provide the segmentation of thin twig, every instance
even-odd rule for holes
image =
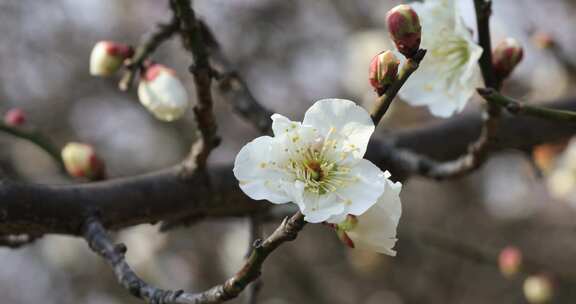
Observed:
[[[0,122],[0,132],[4,132],[28,141],[34,144],[49,154],[52,159],[57,163],[60,169],[64,170],[64,166],[63,161],[61,157],[60,150],[46,137],[42,133],[36,129],[32,128],[19,127],[15,127],[9,126],[2,122]]]
[[[373,121],[377,126],[393,101],[396,96],[398,92],[404,84],[408,79],[412,73],[416,71],[420,63],[423,59],[426,53],[426,50],[420,48],[412,58],[407,58],[407,60],[399,73],[398,79],[391,84],[386,90],[384,94],[379,97],[374,106],[371,112],[371,116]]]
[[[212,79],[215,74],[209,62],[209,52],[206,39],[199,20],[196,17],[194,10],[192,9],[190,0],[171,0],[171,6],[177,19],[179,20],[180,27],[179,32],[182,39],[183,45],[191,54],[194,62],[190,69],[191,72],[194,76],[195,88],[198,102],[194,109],[199,130],[200,130],[201,139],[196,146],[192,148],[191,155],[195,156],[194,158],[190,157],[184,162],[184,173],[185,175],[197,167],[204,171],[208,157],[211,151],[220,144],[220,138],[216,135],[217,127],[215,117],[213,113]]]
[[[255,245],[256,247],[260,241],[261,243],[262,231],[262,223],[260,214],[257,213],[249,217],[249,249],[247,253],[247,257],[248,259]],[[252,283],[248,287],[246,292],[247,304],[257,304],[258,294],[262,286],[262,282],[259,278]]]
[[[218,88],[223,96],[231,105],[234,111],[251,123],[262,133],[269,133],[271,130],[271,121],[270,117],[273,113],[261,105],[256,99],[243,78],[223,52],[215,36],[205,22],[200,20],[200,26],[205,37],[213,60],[218,71],[218,76],[216,79],[219,84]]]
[[[126,61],[125,66],[126,70],[119,83],[120,90],[125,91],[131,87],[135,78],[141,71],[145,62],[149,57],[162,43],[170,38],[179,28],[179,23],[177,18],[173,17],[169,23],[165,24],[158,24],[156,31],[153,32],[147,35],[142,44],[136,48],[134,56]]]
[[[479,88],[478,93],[488,102],[496,105],[505,109],[512,114],[517,115],[526,115],[554,121],[559,121],[576,122],[576,112],[563,110],[554,109],[526,104],[509,97],[503,95],[492,89]]]
[[[256,280],[260,275],[262,266],[267,257],[277,248],[285,242],[294,240],[305,224],[302,213],[297,213],[289,218],[285,218],[279,227],[263,242],[255,244],[253,251],[240,271],[222,284],[200,293],[187,293],[181,290],[163,290],[150,285],[137,276],[125,260],[126,246],[122,244],[115,245],[98,219],[93,217],[88,219],[85,224],[83,234],[90,248],[104,258],[113,269],[117,279],[123,287],[127,289],[132,295],[152,304],[207,304],[220,303],[235,298],[245,289],[247,285]]]

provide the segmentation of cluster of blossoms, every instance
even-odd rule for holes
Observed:
[[[234,173],[240,184],[240,188],[251,198],[257,200],[267,200],[276,204],[292,202],[297,205],[307,221],[311,223],[327,222],[333,225],[343,240],[351,246],[369,248],[379,252],[394,255],[393,247],[396,240],[396,228],[401,212],[401,207],[399,195],[401,184],[389,180],[390,174],[382,171],[374,164],[363,158],[370,138],[375,128],[369,114],[362,108],[351,101],[339,99],[324,99],[317,102],[308,109],[302,122],[292,121],[282,115],[274,114],[272,127],[274,136],[264,136],[256,138],[241,149],[235,160]]]
[[[167,67],[160,64],[150,63],[145,63],[143,67],[142,75],[138,89],[138,96],[140,101],[146,109],[154,115],[157,119],[165,121],[173,121],[183,116],[188,107],[188,97],[183,84],[177,76],[175,71]],[[96,44],[92,51],[90,59],[90,74],[96,76],[107,77],[113,75],[123,67],[125,62],[131,58],[134,54],[132,47],[120,43],[108,41],[101,41]]]
[[[428,51],[417,71],[405,84],[398,94],[412,106],[427,106],[432,115],[440,117],[448,117],[462,111],[481,83],[481,75],[478,61],[483,52],[482,48],[474,42],[472,34],[460,16],[458,2],[453,0],[428,0],[410,5],[398,5],[387,14],[387,24],[390,35],[398,50],[407,58],[411,58],[420,46]],[[501,80],[508,77],[522,58],[522,48],[516,40],[508,38],[497,45],[493,52],[493,64],[496,75]],[[390,55],[384,56],[380,54],[374,58],[370,67],[370,83],[380,93],[383,86],[392,78],[389,66],[398,61]],[[372,79],[377,79],[382,83],[377,83]],[[388,75],[375,77],[372,75]],[[378,71],[380,65],[383,71]]]

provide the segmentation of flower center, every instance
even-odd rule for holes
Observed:
[[[293,175],[295,179],[304,183],[305,187],[305,191],[320,195],[332,192],[352,181],[348,174],[350,170],[347,166],[343,166],[333,159],[328,155],[335,155],[334,151],[336,148],[335,141],[328,138],[318,137],[308,147],[297,149],[295,155],[289,159],[288,169]]]
[[[442,67],[443,73],[449,74],[448,81],[451,82],[457,79],[460,74],[460,68],[467,63],[471,55],[468,47],[468,43],[465,39],[458,37],[449,37],[444,42],[443,46],[440,48],[433,49],[432,54],[434,56],[442,59],[436,61],[443,66]]]

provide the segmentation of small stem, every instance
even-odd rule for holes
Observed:
[[[498,89],[499,85],[494,72],[492,64],[492,52],[489,22],[491,14],[491,8],[492,2],[488,0],[474,0],[478,34],[478,43],[483,48],[483,52],[479,60],[481,71],[485,82],[485,86]]]
[[[576,112],[563,110],[553,109],[537,106],[526,104],[509,97],[503,95],[492,89],[479,88],[478,93],[489,103],[504,108],[513,115],[524,115],[542,118],[548,120],[559,121],[576,122]]]
[[[15,127],[9,126],[2,122],[0,122],[0,132],[4,132],[10,134],[14,136],[28,141],[34,144],[49,154],[54,160],[58,165],[60,169],[64,170],[64,166],[63,161],[60,154],[60,150],[47,138],[35,129],[29,128]]]
[[[261,242],[262,234],[262,223],[260,214],[257,213],[249,217],[249,234],[250,232],[249,241],[249,248],[247,252],[247,259],[251,253],[254,249]],[[256,304],[258,299],[258,294],[262,286],[262,281],[259,279],[257,279],[247,287],[246,296],[246,304]]]
[[[157,30],[149,35],[141,45],[136,48],[134,56],[125,63],[126,71],[123,75],[119,83],[120,90],[127,91],[131,86],[136,76],[141,70],[145,62],[148,58],[163,42],[167,40],[178,30],[179,26],[177,18],[173,17],[169,24],[159,24]]]
[[[399,91],[404,84],[408,79],[413,72],[417,70],[419,64],[423,59],[426,53],[426,49],[419,49],[416,53],[412,58],[408,58],[406,62],[402,67],[399,73],[398,79],[391,84],[387,89],[385,93],[379,97],[374,106],[371,112],[371,116],[374,123],[377,126],[388,109]]]

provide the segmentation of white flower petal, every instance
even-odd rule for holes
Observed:
[[[302,205],[306,207],[300,211],[305,215],[304,219],[308,222],[313,223],[320,223],[325,221],[335,214],[341,214],[346,207],[342,203],[334,193],[321,195],[309,194],[305,194],[303,203]]]
[[[387,179],[385,173],[380,170],[376,165],[365,159],[361,159],[351,170],[350,175],[355,181],[337,191],[342,200],[344,200],[346,205],[345,214],[360,215],[365,212],[376,203],[384,191]]]
[[[274,138],[267,136],[263,136],[255,139],[242,148],[236,157],[233,171],[235,176],[240,181],[240,188],[251,198],[257,200],[265,199],[277,204],[286,203],[292,200],[290,196],[286,194],[286,188],[287,178],[284,172],[274,168],[270,163],[277,161],[278,153],[271,153],[278,146]]]
[[[481,86],[481,76],[479,67],[477,63],[482,53],[482,48],[473,41],[472,35],[458,14],[458,9],[454,0],[427,0],[422,3],[416,3],[412,5],[415,10],[419,15],[422,23],[422,42],[421,47],[427,49],[428,51],[418,70],[413,74],[398,94],[408,103],[412,105],[427,105],[433,115],[441,117],[448,117],[463,110],[468,101],[474,93],[477,87]]]
[[[292,121],[286,117],[282,115],[278,114],[273,114],[271,117],[273,121],[272,125],[272,129],[275,136],[278,136],[284,133],[286,133],[292,131],[302,125],[301,124],[300,122]]]
[[[303,125],[313,126],[321,131],[319,132],[324,136],[329,134],[334,127],[334,132],[345,138],[349,145],[354,145],[355,151],[353,151],[353,155],[358,158],[362,158],[365,153],[370,137],[374,131],[375,127],[367,111],[353,102],[348,100],[340,99],[324,99],[318,101],[307,110],[303,121]]]
[[[387,181],[385,191],[376,204],[366,212],[358,217],[358,222],[356,227],[349,231],[347,233],[354,243],[355,247],[367,249],[394,256],[397,253],[393,250],[396,240],[397,227],[401,214],[401,203],[399,195],[401,188],[401,184]]]

